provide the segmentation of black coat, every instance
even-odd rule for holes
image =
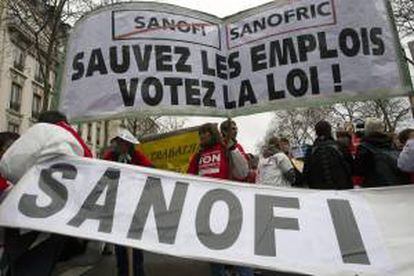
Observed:
[[[315,189],[330,189],[334,190],[345,189],[349,189],[353,188],[352,181],[352,157],[350,153],[340,145],[331,137],[318,137],[312,147],[307,153],[305,158],[304,171],[305,182],[309,187]]]
[[[404,180],[398,180],[405,177],[398,169],[396,165],[396,160],[393,160],[392,155],[398,156],[398,153],[394,147],[391,137],[383,133],[372,133],[372,134],[363,138],[360,145],[358,147],[354,162],[353,170],[355,175],[363,178],[361,186],[366,187],[373,187],[393,185],[401,184]],[[379,154],[381,154],[382,159],[379,162]],[[395,182],[397,183],[390,183]]]

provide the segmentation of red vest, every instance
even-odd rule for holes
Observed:
[[[229,179],[229,165],[227,157],[225,153],[225,148],[221,144],[217,144],[213,146],[203,150],[192,157],[187,173],[191,174],[209,177],[221,179]]]

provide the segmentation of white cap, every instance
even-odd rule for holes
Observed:
[[[124,140],[133,144],[138,144],[139,142],[132,134],[131,132],[124,128],[120,127],[118,129],[116,137],[120,138],[120,139]]]

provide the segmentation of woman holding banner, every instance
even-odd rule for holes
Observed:
[[[121,127],[118,130],[117,136],[111,141],[114,146],[104,153],[103,159],[123,163],[148,167],[154,167],[149,159],[136,148],[136,145],[140,142],[126,129]],[[136,249],[132,249],[132,267],[128,261],[128,248],[123,246],[115,245],[115,250],[117,262],[118,276],[125,276],[131,275],[138,276],[145,276],[143,261],[143,254],[142,250]],[[132,269],[132,274],[129,273],[130,266]]]

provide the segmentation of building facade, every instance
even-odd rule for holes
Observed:
[[[46,101],[49,105],[44,109],[44,81],[42,71],[44,65],[32,44],[34,43],[33,38],[18,21],[8,9],[6,4],[0,6],[0,131],[9,131],[21,134],[36,122],[40,112],[45,109],[50,109],[56,85],[57,66],[50,70],[50,77],[49,81],[51,89],[50,98]],[[99,155],[108,140],[109,127],[116,128],[117,122],[95,122],[91,123],[74,126],[78,131],[90,147],[95,155]]]
[[[16,22],[10,15],[5,7],[2,7],[0,18],[0,131],[11,131],[21,133],[33,124],[42,108],[43,96],[43,81],[40,72],[42,64],[35,58],[35,54],[30,48],[30,41],[24,32],[20,30],[19,26]],[[56,72],[50,72],[52,88],[54,87]]]
[[[34,46],[34,36],[21,24],[16,16],[7,5],[0,2],[0,132],[9,131],[22,134],[37,121],[39,113],[43,110],[55,108],[52,104],[56,87],[58,57],[54,60],[55,67],[51,67],[49,81],[51,92],[45,102],[44,83],[44,62]],[[115,137],[117,129],[120,125],[124,125],[134,134],[156,133],[159,129],[154,119],[147,117],[140,119],[130,119],[106,121],[100,121],[74,125],[81,136],[89,146],[96,157],[100,156],[103,150],[109,143],[111,138]],[[27,1],[20,2],[29,5],[33,5],[29,8],[37,7],[41,8],[41,4],[36,4],[37,0]],[[47,103],[47,107],[42,106]],[[27,20],[35,21],[28,18]]]

